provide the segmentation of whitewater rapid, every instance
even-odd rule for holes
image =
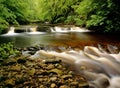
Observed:
[[[116,52],[118,48],[114,46],[109,45],[107,48],[109,50],[107,51],[100,46],[96,47],[92,46],[86,46],[85,45],[84,50],[75,50],[73,49],[61,52],[52,51],[48,50],[47,51],[43,50],[40,50],[38,51],[33,55],[29,57],[33,59],[38,58],[49,58],[56,57],[60,59],[64,62],[74,67],[74,70],[78,72],[78,74],[82,75],[88,80],[90,88],[120,88],[120,68],[120,55],[119,51],[117,54]]]

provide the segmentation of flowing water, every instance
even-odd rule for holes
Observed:
[[[51,32],[42,32],[38,31],[34,28],[28,28],[33,31],[28,31],[28,30],[21,33],[15,33],[13,26],[10,31],[6,34],[1,35],[0,38],[0,43],[13,42],[15,43],[15,46],[20,47],[25,47],[37,45],[39,44],[44,45],[55,46],[59,47],[59,49],[61,49],[61,52],[57,52],[57,50],[43,50],[37,51],[35,55],[31,56],[31,58],[35,58],[36,56],[40,57],[44,56],[45,57],[59,57],[59,59],[61,59],[66,63],[67,63],[72,66],[77,73],[83,75],[89,81],[90,87],[91,88],[120,88],[119,81],[120,83],[120,69],[119,71],[120,65],[120,55],[119,51],[120,43],[120,35],[101,34],[97,33],[90,32],[87,30],[82,30],[82,29],[78,27],[74,28],[76,27],[69,28],[71,27],[64,28],[58,27],[50,27]],[[68,50],[62,49],[60,48],[61,46],[64,47],[69,47],[69,49]]]
[[[100,46],[98,48],[96,47],[90,46],[86,46],[85,45],[84,50],[73,50],[73,49],[66,51],[62,52],[50,51],[46,51],[42,50],[35,52],[37,53],[29,58],[33,58],[40,57],[42,58],[43,56],[45,57],[54,58],[56,57],[60,59],[64,62],[70,65],[75,70],[77,74],[83,75],[88,81],[90,86],[90,88],[120,88],[119,81],[120,83],[120,53],[109,53],[106,51]],[[108,49],[109,51],[118,49],[116,48],[114,46],[108,45]]]
[[[120,35],[113,35],[107,34],[109,35],[103,34],[102,34],[90,32],[87,30],[82,29],[78,27],[64,27],[66,28],[55,26],[57,27],[51,27],[48,29],[52,31],[50,32],[42,31],[38,31],[35,29],[36,27],[37,26],[31,27],[27,26],[29,27],[25,27],[23,32],[19,33],[17,32],[16,34],[15,29],[14,27],[11,27],[7,34],[4,34],[0,36],[0,43],[13,42],[15,43],[15,46],[20,47],[25,47],[32,46],[40,44],[46,45],[61,46],[68,46],[73,47],[82,48],[87,45],[96,46],[98,44],[106,45],[109,44],[119,46],[120,44]],[[47,29],[48,31],[47,27],[45,27],[41,30],[45,30]],[[23,29],[23,27],[20,28]]]

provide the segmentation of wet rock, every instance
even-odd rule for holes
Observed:
[[[60,61],[62,60],[52,59],[47,59],[49,60],[45,60],[45,64],[50,64],[50,63],[54,64],[62,62]]]
[[[30,54],[31,56],[30,51],[23,51],[22,54],[24,56],[30,56]]]
[[[40,85],[39,88],[45,88],[44,85]]]
[[[8,75],[9,78],[14,77],[12,76],[16,75],[17,72],[15,71],[11,71],[13,72],[9,72]]]
[[[73,86],[78,86],[79,83],[77,82],[71,82],[70,85]]]
[[[38,76],[41,75],[43,76],[48,75],[49,75],[48,71],[44,70],[39,70],[34,73]]]
[[[1,57],[0,59],[0,63],[4,61]]]
[[[66,80],[73,77],[71,76],[73,75],[63,75],[62,78]]]
[[[16,86],[18,84],[22,84],[27,80],[26,77],[19,77],[21,78],[17,78],[15,81]]]
[[[6,66],[15,64],[17,62],[3,62],[2,65]]]
[[[19,59],[18,58],[17,63],[22,64],[23,64],[27,61],[24,59]]]
[[[39,50],[35,47],[30,47],[28,48],[27,49],[27,50],[31,51],[35,51]]]
[[[36,52],[37,51],[33,51],[29,52],[30,55],[34,55]]]
[[[66,85],[63,85],[58,88],[70,88],[70,87]]]
[[[114,54],[115,53],[119,53],[119,50],[117,46],[109,45],[107,45],[107,48],[110,53]]]
[[[21,74],[19,73],[20,74],[16,74],[15,77],[17,79],[24,77],[23,76],[22,72]]]
[[[49,86],[52,88],[56,88],[56,84],[54,83],[53,83]]]
[[[30,61],[27,61],[26,64],[26,66],[31,66],[31,67],[35,65],[35,63]]]
[[[29,75],[33,76],[35,73],[35,69],[33,68],[28,71],[28,75]]]
[[[49,73],[53,73],[61,75],[62,74],[64,73],[60,70],[58,69],[53,69],[49,71]]]
[[[9,85],[14,86],[15,84],[15,80],[16,79],[12,78],[5,81],[6,86],[7,85]]]
[[[16,66],[12,66],[10,69],[10,70],[15,71],[20,71],[21,69],[22,68],[18,65],[14,65]]]
[[[55,64],[55,67],[59,69],[63,69],[63,66],[60,64]]]
[[[12,65],[16,63],[16,59],[10,59],[12,58],[4,60],[3,61],[1,64],[5,66],[10,65]]]
[[[7,65],[1,65],[0,72],[0,88],[89,88],[88,85],[88,84],[85,79],[82,79],[81,76],[75,76],[75,74],[69,69],[68,69],[67,65],[60,60],[58,59],[45,58],[45,61],[43,61],[40,59],[38,59],[32,60],[24,56],[21,56],[17,57],[12,59],[14,60],[7,61]],[[8,62],[13,62],[11,61],[16,62],[12,64],[8,64]],[[0,63],[2,63],[2,64],[6,61],[4,61]]]
[[[5,80],[9,78],[5,76],[4,76],[0,76],[0,82],[4,81]]]
[[[50,64],[45,68],[49,70],[51,69],[54,69],[56,67],[52,64]]]
[[[89,88],[89,87],[88,83],[79,83],[78,88]]]
[[[52,77],[51,76],[50,81],[54,82],[57,81],[57,77]]]

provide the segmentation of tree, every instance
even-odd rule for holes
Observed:
[[[35,1],[31,0],[0,0],[0,13],[1,11],[0,18],[0,34],[4,28],[5,29],[10,25],[15,25],[24,24],[28,22],[32,19],[34,19],[34,17],[35,17],[33,13],[36,13],[31,11],[35,10],[30,8],[32,7],[34,3],[33,2]]]
[[[0,28],[8,27],[9,25],[13,25],[24,24],[36,21],[46,22],[47,21],[52,24],[57,23],[72,24],[86,27],[91,30],[103,32],[116,32],[120,31],[120,26],[119,28],[120,22],[120,4],[119,6],[120,1],[118,0],[0,0],[0,12],[1,10],[0,19]]]
[[[95,31],[104,32],[116,32],[120,31],[120,26],[119,28],[120,23],[120,19],[119,14],[120,16],[120,7],[118,3],[120,3],[120,1],[118,0],[82,0],[79,5],[79,6],[75,11],[79,16],[81,21],[80,26],[81,24],[86,26],[87,28]]]
[[[55,23],[64,22],[67,18],[69,14],[72,10],[71,6],[75,3],[74,2],[78,1],[76,0],[41,0],[41,4],[40,2],[41,8],[41,19],[44,21],[49,21],[51,23]]]

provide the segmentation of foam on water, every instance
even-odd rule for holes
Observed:
[[[75,26],[71,27],[64,27],[56,26],[54,27],[50,27],[51,32],[90,32],[90,30],[84,28],[78,27],[73,27]]]
[[[8,33],[1,35],[4,36],[11,36],[18,35],[18,33],[13,32],[15,31],[15,27],[11,26],[13,27],[10,27]]]

